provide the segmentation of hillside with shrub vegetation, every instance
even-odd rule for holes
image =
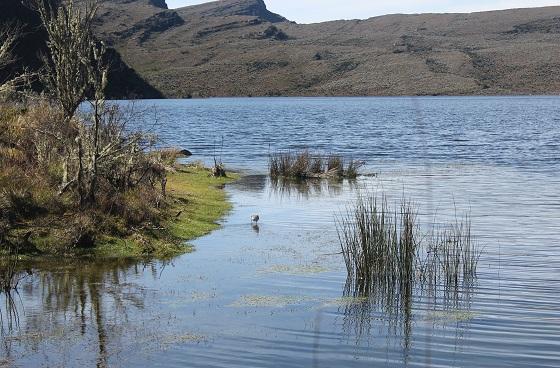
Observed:
[[[104,3],[96,27],[97,34],[116,48],[128,63],[147,81],[168,97],[257,96],[340,96],[419,95],[474,95],[555,94],[560,91],[560,62],[558,58],[560,47],[560,7],[518,9],[462,14],[395,14],[360,20],[343,20],[312,24],[297,24],[269,11],[263,0],[222,0],[172,10],[148,0],[116,0]]]

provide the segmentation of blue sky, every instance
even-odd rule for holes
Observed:
[[[560,0],[457,0],[453,1],[439,0],[395,0],[389,1],[367,0],[265,0],[269,9],[299,23],[307,23],[339,19],[347,19],[366,18],[374,16],[396,13],[454,12],[467,12],[514,8],[560,5]],[[204,0],[167,0],[167,4],[172,8],[208,2]]]

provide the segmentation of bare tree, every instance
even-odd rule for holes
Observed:
[[[81,103],[91,96],[93,116],[91,127],[84,127],[76,140],[78,161],[78,167],[75,180],[83,204],[94,202],[98,175],[98,163],[101,152],[100,128],[105,110],[105,96],[104,91],[107,85],[108,65],[106,58],[106,48],[104,44],[95,40],[92,29],[98,6],[97,1],[90,1],[80,5],[75,5],[74,0],[70,0],[61,4],[55,9],[41,1],[38,5],[40,15],[49,36],[48,43],[49,56],[44,59],[47,71],[43,77],[48,90],[52,93],[60,105],[67,120],[72,119]],[[65,180],[62,187],[65,188],[72,183]],[[68,164],[64,166],[66,173]]]
[[[12,49],[18,37],[18,33],[16,28],[12,27],[5,27],[0,30],[0,69],[3,69],[14,61],[12,54]]]
[[[16,26],[5,26],[0,29],[0,72],[6,76],[4,80],[0,80],[0,95],[3,95],[12,92],[29,80],[31,73],[24,72],[16,76],[9,77],[6,69],[12,65],[16,60],[12,52],[16,42],[20,36],[20,28]]]
[[[67,1],[54,8],[47,2],[38,0],[38,9],[44,26],[48,34],[48,56],[44,58],[47,72],[42,75],[48,91],[52,93],[61,106],[67,119],[71,119],[80,105],[86,98],[88,94],[93,94],[96,99],[101,91],[95,89],[102,89],[102,81],[107,69],[104,65],[105,53],[105,47],[102,43],[95,40],[92,29],[98,6],[97,1],[88,1],[80,5],[76,5],[73,0]]]

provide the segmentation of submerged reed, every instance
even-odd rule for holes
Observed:
[[[13,293],[17,293],[17,287],[22,278],[22,274],[18,269],[18,247],[14,246],[9,248],[9,255],[0,260],[0,299],[4,300],[3,307],[0,303],[0,335],[4,333],[5,325],[10,330],[19,325],[19,317]]]
[[[7,293],[13,290],[16,290],[21,279],[18,270],[19,248],[16,246],[8,246],[8,255],[3,257],[0,261],[0,293],[5,292]]]
[[[269,173],[272,178],[276,178],[281,177],[298,179],[319,178],[356,178],[359,170],[363,163],[358,161],[352,160],[345,161],[340,155],[319,155],[311,154],[307,149],[297,153],[287,152],[279,152],[269,155]]]

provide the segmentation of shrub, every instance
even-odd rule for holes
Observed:
[[[72,0],[60,3],[59,9],[50,9],[47,4],[39,4],[39,11],[49,38],[49,52],[45,59],[47,73],[43,76],[47,87],[47,98],[36,98],[17,103],[0,104],[0,247],[8,244],[8,238],[20,236],[17,227],[26,227],[27,234],[24,241],[31,239],[46,246],[51,246],[64,250],[75,247],[89,247],[94,245],[97,238],[107,231],[131,232],[144,224],[153,222],[164,203],[167,171],[177,156],[177,152],[172,150],[159,151],[154,148],[157,139],[152,135],[128,130],[125,123],[133,117],[128,110],[106,103],[104,91],[107,84],[108,65],[104,56],[106,47],[94,39],[92,29],[97,5],[81,5]],[[0,69],[2,66],[2,48],[0,44]],[[79,106],[90,106],[76,113]]]
[[[289,39],[289,37],[285,32],[273,25],[271,25],[264,31],[263,32],[261,37],[267,39],[271,39],[283,41]]]

